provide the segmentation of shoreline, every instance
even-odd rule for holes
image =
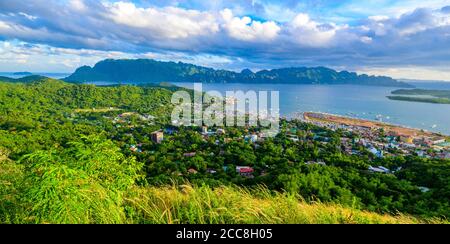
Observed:
[[[396,134],[409,136],[416,137],[442,137],[449,138],[450,136],[445,134],[426,130],[425,129],[415,128],[383,122],[353,117],[342,115],[331,114],[322,112],[316,112],[310,111],[302,113],[302,119],[308,122],[320,122],[331,123],[339,125],[353,126],[364,127],[372,129],[379,129],[383,128],[387,132],[392,132]]]

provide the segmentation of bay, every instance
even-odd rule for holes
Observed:
[[[390,95],[397,88],[387,87],[361,86],[355,85],[313,85],[281,84],[246,84],[236,83],[220,84],[216,83],[212,84],[207,84],[203,83],[203,91],[205,92],[213,90],[221,92],[225,97],[225,91],[234,91],[241,90],[245,92],[252,90],[257,92],[260,91],[279,91],[280,99],[279,103],[281,116],[289,117],[295,117],[298,113],[308,111],[323,112],[352,117],[371,120],[382,120],[383,122],[415,128],[418,128],[450,135],[450,105],[446,104],[435,104],[389,100],[386,96]],[[439,84],[427,82],[413,84],[418,88],[429,89],[450,89],[450,83],[441,83]],[[173,83],[176,85],[187,88],[193,88],[193,83]]]

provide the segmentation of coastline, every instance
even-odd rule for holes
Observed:
[[[312,111],[308,112],[304,112],[302,115],[302,119],[308,122],[318,122],[331,123],[337,125],[352,126],[363,127],[373,129],[383,129],[387,132],[399,135],[415,137],[439,137],[450,138],[450,136],[445,134],[441,133],[434,132],[423,129],[415,128],[383,122],[340,115],[332,114],[321,112],[315,112]]]

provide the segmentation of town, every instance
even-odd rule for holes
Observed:
[[[338,149],[343,153],[349,155],[357,155],[370,154],[372,159],[401,156],[414,156],[435,159],[450,159],[450,144],[448,137],[431,133],[415,133],[416,135],[403,134],[392,130],[386,130],[377,126],[371,127],[363,125],[355,125],[324,120],[324,116],[318,113],[305,113],[296,120],[287,120],[283,118],[284,123],[280,127],[281,134],[276,137],[284,137],[292,143],[317,143],[323,146],[329,144],[332,139],[327,131],[339,132]],[[117,130],[121,130],[131,143],[125,145],[132,154],[154,154],[159,150],[157,145],[176,139],[180,129],[191,131],[201,138],[204,143],[211,142],[220,149],[216,156],[223,156],[225,145],[234,142],[243,142],[249,145],[256,151],[269,137],[263,133],[261,127],[246,127],[241,129],[231,128],[240,133],[227,133],[227,128],[214,127],[210,128],[206,126],[199,127],[167,126],[155,124],[156,117],[148,114],[140,114],[136,112],[124,112],[113,116],[103,116],[104,119],[110,120]],[[244,178],[253,179],[255,175],[265,175],[269,169],[259,170],[257,174],[251,162],[250,165],[233,165],[233,170],[226,164],[219,168],[206,167],[205,173],[213,175],[219,172],[232,170]],[[390,174],[399,169],[391,169],[378,165],[373,165],[369,162],[368,171],[374,173],[383,173]],[[208,153],[200,150],[190,150],[182,152],[184,160]],[[314,131],[304,131],[296,126],[299,122],[316,126]],[[184,173],[179,171],[178,176],[199,174],[199,169],[195,167],[190,167]],[[313,159],[303,162],[307,165],[328,165],[321,159]],[[147,136],[137,133],[139,126],[146,128],[160,128],[150,132]],[[157,146],[149,148],[148,141]],[[143,142],[135,138],[147,137]],[[215,156],[213,151],[206,156]],[[115,111],[112,107],[109,111]]]

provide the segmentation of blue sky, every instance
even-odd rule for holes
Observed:
[[[167,61],[182,61],[211,67],[238,70],[249,67],[254,70],[291,66],[326,66],[340,70],[344,69],[378,75],[388,75],[398,78],[450,80],[450,0],[429,0],[425,1],[409,0],[370,0],[366,1],[344,0],[306,0],[302,1],[288,0],[284,1],[264,0],[136,0],[132,1],[94,0],[26,0],[19,1],[0,0],[0,72],[13,71],[54,72],[72,72],[81,65],[93,65],[104,58],[150,58]]]

